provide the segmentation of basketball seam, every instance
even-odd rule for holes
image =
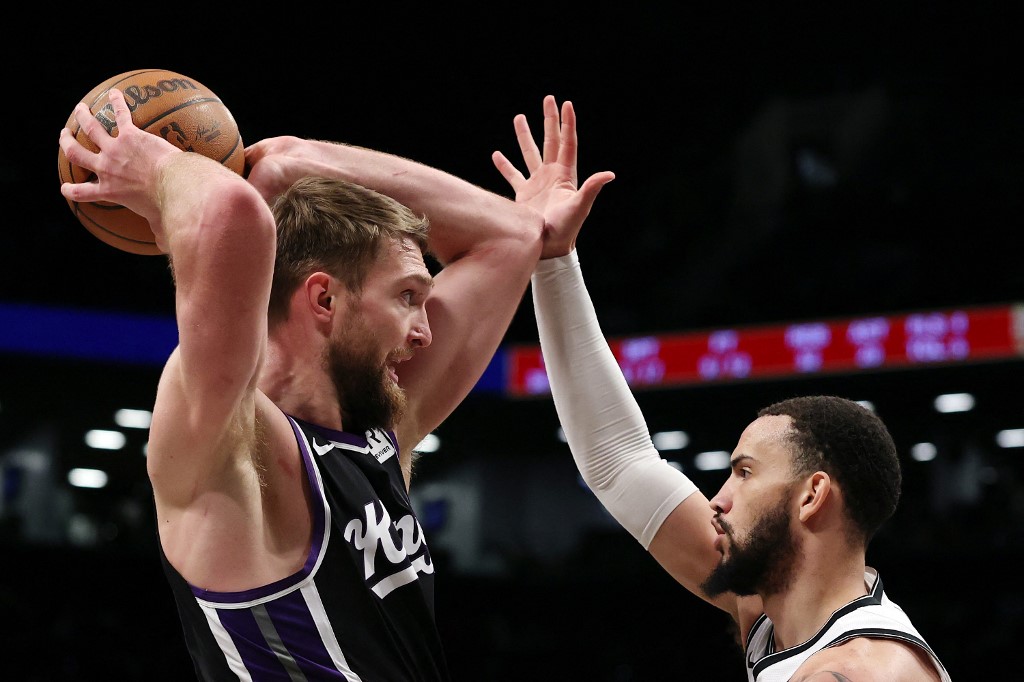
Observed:
[[[101,231],[117,239],[127,242],[143,245],[148,245],[152,246],[156,244],[155,240],[151,241],[130,238],[113,231],[98,223],[90,216],[80,210],[76,203],[76,214],[80,219],[83,218],[87,219],[89,223]],[[95,206],[97,204],[89,204]],[[125,207],[117,207],[122,209]]]

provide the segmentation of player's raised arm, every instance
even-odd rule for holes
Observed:
[[[286,137],[266,139],[248,147],[246,155],[250,180],[268,199],[303,175],[312,173],[351,180],[395,198],[430,220],[429,249],[443,266],[426,305],[433,342],[396,368],[410,404],[405,417],[396,429],[403,447],[411,447],[439,424],[471,390],[493,356],[523,296],[542,247],[545,224],[584,220],[600,188],[612,174],[597,174],[577,190],[576,161],[576,120],[570,104],[563,109],[569,113],[562,122],[553,96],[544,100],[545,129],[551,132],[542,160],[539,155],[531,181],[516,190],[529,196],[529,201],[513,201],[444,172],[398,156],[349,145]]]
[[[575,242],[583,223],[582,218],[550,223],[546,229],[544,254],[533,276],[532,292],[540,339],[555,405],[572,453],[583,478],[609,512],[683,585],[705,599],[698,586],[719,559],[713,545],[715,537],[708,501],[684,475],[667,464],[653,446],[647,425],[603,334],[581,273]],[[552,141],[558,132],[545,117],[543,154],[537,146],[524,116],[517,116],[513,121],[529,180],[503,154],[495,153],[492,161],[516,192],[518,201],[531,201],[528,182],[545,169],[540,159],[549,157],[558,147]],[[735,614],[735,600],[726,598],[715,603]],[[563,114],[563,120],[572,116],[572,109]]]
[[[92,153],[76,141],[66,128],[61,134],[60,145],[70,161],[95,172],[95,182],[63,184],[61,192],[72,201],[108,201],[122,205],[148,219],[160,250],[168,255],[175,283],[179,342],[162,375],[151,428],[148,464],[156,493],[165,502],[195,494],[196,487],[216,484],[211,472],[223,471],[225,458],[233,455],[219,447],[228,428],[252,428],[254,382],[266,342],[266,317],[275,248],[273,216],[257,191],[237,174],[205,156],[184,152],[160,137],[135,127],[122,92],[111,88],[109,95],[119,133],[112,137],[81,103],[74,116],[98,149]]]

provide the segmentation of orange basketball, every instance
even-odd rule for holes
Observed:
[[[182,150],[196,152],[213,159],[241,175],[244,171],[244,146],[236,123],[231,113],[213,91],[194,79],[171,71],[155,69],[146,69],[126,72],[105,80],[90,91],[81,101],[88,105],[92,113],[114,137],[118,131],[107,93],[114,86],[123,92],[136,126],[168,140]],[[155,255],[160,253],[147,220],[122,206],[108,202],[75,202],[68,200],[68,204],[75,216],[97,238],[123,251],[145,255]],[[63,152],[59,149],[58,166],[60,182],[87,182],[95,177],[92,172],[70,163]],[[72,113],[66,125],[84,147],[92,151],[98,148],[80,128]]]

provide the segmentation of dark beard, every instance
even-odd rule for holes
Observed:
[[[390,429],[402,418],[406,403],[405,392],[391,380],[387,368],[376,361],[371,350],[372,344],[357,346],[350,340],[357,335],[364,339],[372,339],[372,335],[363,328],[354,334],[349,334],[329,346],[327,362],[329,371],[338,394],[344,429],[351,432],[359,432],[375,428]]]
[[[788,496],[784,496],[776,507],[764,513],[751,530],[742,544],[735,539],[732,527],[723,520],[718,521],[732,541],[729,556],[720,562],[700,587],[705,594],[712,598],[729,591],[740,596],[759,594],[763,596],[778,593],[788,586],[799,549],[799,542],[790,529],[790,520],[785,506]]]

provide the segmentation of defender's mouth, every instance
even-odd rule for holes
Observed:
[[[723,546],[726,533],[717,516],[713,517],[711,522],[717,534],[713,544],[715,550],[724,554],[724,548]]]

